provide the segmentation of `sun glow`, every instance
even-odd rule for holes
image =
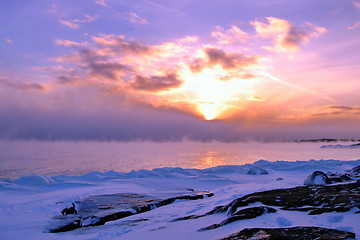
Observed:
[[[186,97],[195,107],[197,112],[198,112],[207,120],[212,120],[218,118],[230,109],[241,109],[243,105],[240,103],[253,94],[253,87],[254,81],[250,81],[233,77],[229,77],[229,72],[219,67],[216,66],[211,68],[204,68],[201,72],[195,73],[188,68],[181,72],[181,78],[185,80],[181,90],[186,93]]]

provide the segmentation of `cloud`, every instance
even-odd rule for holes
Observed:
[[[232,24],[231,28],[225,31],[222,27],[218,26],[217,25],[216,30],[211,33],[211,37],[215,38],[217,39],[219,44],[230,45],[230,44],[245,43],[249,37],[247,33],[246,33],[236,26]]]
[[[356,21],[353,25],[348,27],[347,29],[350,30],[354,30],[360,28],[360,21]]]
[[[199,72],[204,68],[218,65],[227,70],[235,69],[239,70],[247,66],[254,65],[257,63],[258,58],[254,56],[248,56],[244,54],[234,53],[228,53],[223,50],[219,48],[213,47],[204,47],[203,51],[206,57],[206,60],[199,58],[194,59],[190,64],[190,68],[195,72]]]
[[[61,19],[60,17],[59,22],[59,23],[70,28],[75,29],[79,28],[80,27],[80,23],[87,23],[95,21],[98,17],[98,15],[93,15],[93,16],[86,14],[85,13],[84,18],[80,19],[75,19],[69,20]]]
[[[81,43],[73,41],[62,39],[56,39],[55,42],[56,45],[68,47],[83,46],[85,46],[89,43],[87,42],[81,42]]]
[[[100,5],[104,7],[108,7],[105,0],[94,0],[94,3]]]
[[[210,65],[214,65],[218,64],[222,66],[225,69],[242,68],[240,67],[246,66],[257,63],[257,58],[252,56],[246,56],[242,54],[239,54],[227,53],[221,49],[217,48],[213,48],[209,47],[210,48],[205,48],[204,52],[205,52],[208,58],[208,62]]]
[[[310,23],[306,23],[300,27],[294,26],[287,21],[286,20],[272,17],[266,17],[266,23],[258,21],[251,22],[255,29],[259,37],[266,38],[273,38],[273,46],[266,46],[262,48],[269,51],[284,52],[295,52],[299,50],[299,45],[307,43],[311,39],[319,36],[327,31],[325,28],[315,26]]]
[[[192,36],[188,36],[178,39],[177,42],[182,43],[195,43],[199,41],[199,36],[194,35]]]
[[[334,105],[336,106],[329,106],[329,109],[334,109],[348,111],[356,111],[360,113],[360,107],[356,106],[340,106]]]
[[[64,26],[66,26],[73,29],[76,29],[80,27],[80,24],[74,23],[74,22],[62,19],[59,19],[59,23]]]
[[[57,77],[56,82],[57,84],[69,87],[76,86],[85,85],[89,83],[85,80],[75,75],[71,75],[69,76],[61,76]]]
[[[77,23],[86,23],[95,21],[99,16],[97,15],[93,15],[93,16],[86,14],[85,14],[83,19],[73,19],[72,22]]]
[[[93,77],[98,77],[105,78],[109,80],[121,80],[120,76],[126,72],[131,71],[131,67],[121,63],[117,62],[110,61],[106,56],[99,55],[95,50],[87,49],[89,48],[83,48],[79,53],[80,61],[85,64],[89,70],[88,76]]]
[[[133,23],[140,24],[147,24],[148,22],[147,20],[139,16],[135,13],[134,12],[131,12],[127,13],[129,17],[128,20]]]
[[[356,1],[354,1],[353,4],[356,8],[360,10],[360,2]]]
[[[177,75],[173,73],[171,73],[164,76],[154,76],[148,77],[137,75],[136,75],[134,80],[130,83],[131,87],[135,89],[140,90],[151,92],[156,92],[168,90],[175,88],[178,88],[182,83],[182,81],[178,79]]]
[[[8,44],[12,44],[13,42],[10,38],[6,38],[5,40]]]
[[[354,116],[360,115],[360,106],[352,106],[336,105],[333,105],[329,106],[322,106],[314,110],[315,113],[311,114],[311,117],[320,118],[324,119],[328,118],[332,119],[345,118],[351,119],[351,117],[348,117],[349,115]]]
[[[75,69],[73,68],[67,68],[63,66],[59,65],[57,66],[39,66],[33,67],[34,70],[41,71],[49,71],[54,73],[67,74],[74,75],[75,73]]]
[[[111,35],[99,34],[101,35],[92,37],[92,40],[101,48],[107,47],[111,48],[111,50],[117,53],[136,54],[146,54],[151,52],[152,48],[149,46],[145,44],[139,42],[131,41],[126,41],[124,36],[120,35]]]
[[[47,91],[48,89],[48,88],[45,84],[33,83],[26,82],[10,81],[3,77],[0,77],[0,85],[1,85],[19,90],[30,91]]]

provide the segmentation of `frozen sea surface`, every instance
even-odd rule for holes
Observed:
[[[318,160],[323,159],[352,160],[360,159],[360,148],[347,149],[337,148],[321,148],[323,143],[270,142],[272,143],[254,142],[220,143],[216,142],[206,143],[186,141],[161,143],[147,142],[74,142],[59,141],[55,142],[23,141],[0,141],[0,179],[9,178],[13,179],[23,176],[34,174],[46,176],[53,176],[62,174],[73,175],[82,175],[94,171],[105,172],[109,171],[128,172],[134,170],[149,169],[168,167],[196,168],[201,169],[223,165],[238,165],[254,162],[261,159],[272,161],[282,160],[287,161],[306,161],[312,159]]]

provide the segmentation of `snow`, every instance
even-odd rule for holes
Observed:
[[[217,229],[200,232],[196,230],[215,223],[219,223],[226,218],[226,213],[211,215],[201,218],[174,222],[173,219],[190,215],[200,215],[212,210],[215,206],[227,204],[235,199],[250,193],[272,189],[293,187],[303,185],[304,180],[314,171],[333,172],[343,172],[360,164],[360,160],[352,161],[320,160],[300,161],[292,162],[280,161],[270,162],[262,160],[252,164],[220,166],[204,169],[160,168],[149,170],[142,170],[125,173],[112,171],[106,172],[93,172],[80,176],[59,175],[50,177],[33,175],[24,176],[14,180],[8,179],[0,180],[0,233],[1,239],[117,239],[217,239],[236,232],[247,227],[271,227],[316,226],[351,231],[360,236],[360,227],[358,223],[358,214],[353,214],[360,209],[353,209],[349,212],[341,213],[326,213],[319,215],[309,215],[305,212],[283,211],[264,215],[254,219],[233,222]],[[181,194],[191,189],[198,191],[210,191],[214,193],[213,197],[190,201],[180,200],[168,205],[108,223],[102,226],[83,228],[63,233],[48,233],[55,216],[59,216],[62,209],[70,207],[72,203],[94,195],[122,193],[134,193],[158,197],[163,197],[176,193]],[[259,167],[267,171],[268,175],[247,175],[247,171],[255,166]]]

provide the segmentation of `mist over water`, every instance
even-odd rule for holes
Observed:
[[[109,171],[128,172],[132,170],[151,169],[165,167],[198,168],[202,169],[222,165],[240,165],[257,161],[261,159],[272,161],[282,160],[287,161],[305,161],[313,159],[355,160],[360,159],[360,149],[348,149],[320,148],[324,143],[268,142],[247,142],[225,143],[213,142],[207,143],[187,141],[177,142],[113,142],[57,141],[53,142],[47,141],[0,141],[0,178],[15,178],[33,174],[51,176],[64,174],[71,175],[81,175],[95,171],[104,172]],[[342,144],[350,144],[348,141]]]

